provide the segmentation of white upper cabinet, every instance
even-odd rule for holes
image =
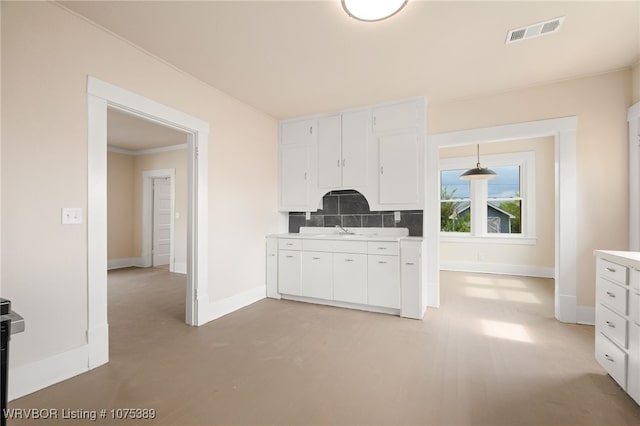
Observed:
[[[304,120],[300,120],[285,122],[281,123],[280,132],[280,141],[281,145],[286,145],[303,144],[310,145],[314,140],[314,120],[310,119],[306,119]]]
[[[342,114],[342,186],[346,188],[358,188],[367,186],[368,142],[368,128],[370,115],[368,110],[350,112]]]
[[[414,133],[403,133],[383,136],[379,137],[379,162],[380,166],[379,175],[379,204],[419,204],[419,180],[421,176],[419,168],[419,160],[421,153],[419,140]]]
[[[368,110],[349,112],[334,116],[318,118],[318,187],[324,189],[356,189],[367,185],[367,165],[368,161],[367,136],[369,114]]]
[[[353,189],[362,193],[367,199],[371,210],[421,210],[424,204],[424,145],[426,130],[426,98],[415,98],[408,100],[280,122],[280,199],[279,210],[284,211],[317,211],[323,195],[332,190]]]
[[[373,131],[378,134],[397,131],[401,130],[406,131],[418,131],[420,119],[418,115],[419,109],[415,101],[411,101],[390,105],[381,106],[374,108],[372,113],[373,117]]]
[[[307,210],[308,196],[308,147],[297,145],[291,146],[283,146],[280,150],[280,200],[281,210],[297,211],[295,210],[303,211]]]
[[[318,186],[321,188],[337,188],[341,186],[342,182],[342,132],[341,115],[325,117],[318,119]]]

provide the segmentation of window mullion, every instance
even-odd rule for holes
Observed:
[[[487,233],[487,190],[488,186],[486,180],[471,180],[471,216],[472,220],[471,225],[471,232],[473,236],[485,236]]]

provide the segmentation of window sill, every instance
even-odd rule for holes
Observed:
[[[440,242],[455,243],[499,244],[528,245],[533,245],[537,244],[537,237],[507,236],[503,235],[499,236],[472,236],[468,234],[454,233],[440,233]]]

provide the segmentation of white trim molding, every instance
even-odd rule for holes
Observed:
[[[187,273],[186,322],[191,325],[201,325],[207,321],[209,301],[208,262],[208,152],[209,126],[207,122],[88,75],[87,84],[88,120],[88,173],[87,240],[88,319],[87,323],[88,359],[84,359],[85,371],[108,362],[107,271],[107,108],[115,109],[128,114],[187,133],[189,158],[189,173]],[[77,369],[65,370],[61,377],[57,372],[61,368],[55,363],[50,363],[41,374],[45,377],[53,376],[62,380],[83,371]],[[197,238],[199,232],[204,238]]]
[[[427,271],[438,271],[440,266],[439,251],[440,205],[439,176],[439,148],[505,141],[511,141],[550,136],[555,138],[556,155],[555,162],[555,277],[556,281],[555,292],[555,316],[561,322],[576,323],[576,270],[577,232],[575,218],[577,209],[576,188],[576,139],[577,117],[559,118],[468,130],[432,135],[427,138],[427,166],[426,170],[427,196],[425,207],[425,235],[439,235],[427,243]],[[439,286],[438,277],[432,277],[436,282],[430,281],[429,286]],[[434,289],[432,297],[439,296],[439,289]],[[430,300],[429,305],[436,303]]]
[[[494,274],[546,278],[555,278],[555,272],[553,267],[548,267],[528,265],[504,264],[496,263],[476,262],[441,261],[439,269],[447,271]]]
[[[173,151],[177,150],[188,149],[188,144],[184,144],[172,145],[163,147],[153,148],[138,150],[131,150],[117,147],[109,145],[107,147],[107,151],[126,155],[135,156],[139,156]]]
[[[208,313],[207,322],[214,320],[242,308],[250,305],[262,299],[266,298],[266,285],[264,284],[241,293],[221,300],[210,302]]]
[[[633,251],[640,251],[640,101],[629,108],[627,117],[629,132],[629,199],[630,203],[629,228],[629,249]]]
[[[125,268],[130,267],[144,267],[142,258],[138,257],[132,258],[109,259],[107,263],[107,269],[110,270]]]

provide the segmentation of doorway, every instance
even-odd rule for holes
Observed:
[[[186,266],[187,277],[186,296],[186,322],[190,325],[201,325],[209,320],[208,275],[208,238],[198,238],[198,234],[208,235],[208,141],[209,127],[208,123],[139,95],[89,76],[87,85],[88,117],[88,207],[87,212],[88,234],[87,264],[88,286],[88,303],[87,336],[89,351],[88,362],[90,370],[109,361],[109,340],[107,310],[107,239],[106,188],[107,109],[111,108],[187,133],[188,167],[187,257]]]

